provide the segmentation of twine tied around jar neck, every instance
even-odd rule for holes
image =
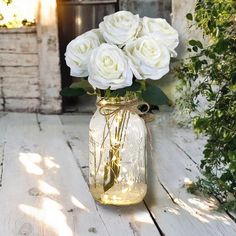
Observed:
[[[128,111],[134,114],[136,114],[140,116],[142,116],[145,114],[147,114],[150,108],[149,104],[144,101],[136,100],[138,99],[120,101],[114,102],[109,102],[102,98],[96,104],[99,109],[100,114],[106,116],[112,116],[120,112],[121,111]],[[141,106],[146,106],[146,110],[142,111],[139,110],[140,105]]]

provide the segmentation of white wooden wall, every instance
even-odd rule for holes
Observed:
[[[42,0],[38,10],[38,19],[37,27],[30,27],[18,29],[0,29],[0,110],[9,111],[23,111],[30,112],[53,113],[61,113],[61,98],[59,94],[61,87],[61,81],[59,61],[58,40],[57,24],[56,5],[56,0],[47,1]]]
[[[36,27],[20,29],[14,29],[10,30],[2,29],[0,31],[0,110],[17,111],[35,111],[39,109],[40,102],[39,79],[39,69],[38,46],[37,42]]]

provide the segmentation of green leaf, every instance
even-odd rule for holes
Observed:
[[[233,85],[234,84],[236,84],[236,71],[232,73],[232,77],[231,77]]]
[[[75,82],[70,85],[71,86],[69,87],[74,89],[79,88],[84,90],[88,92],[93,92],[94,90],[93,88],[88,81],[89,80],[82,79],[78,82]]]
[[[193,20],[193,15],[190,13],[189,12],[186,16],[187,19],[191,21]]]
[[[189,43],[190,45],[194,47],[194,46],[199,48],[202,49],[203,49],[203,46],[201,42],[196,40],[190,40]]]
[[[65,88],[63,89],[62,89],[60,93],[62,96],[69,97],[77,96],[81,96],[86,94],[86,91],[84,89],[80,88]]]
[[[230,43],[230,41],[223,39],[225,40],[218,40],[220,41],[216,44],[215,51],[216,52],[219,54],[221,54],[225,52],[227,51],[225,50],[227,50]]]
[[[193,51],[197,52],[198,51],[198,47],[194,46],[193,45],[193,49],[192,47]]]
[[[134,91],[132,92],[140,91],[141,89],[141,85],[138,81],[134,81],[132,85],[131,86],[120,89],[115,90],[111,92],[111,96],[113,97],[118,96],[125,96],[126,92],[129,91]]]
[[[156,85],[152,83],[148,83],[145,90],[142,92],[142,96],[143,100],[150,104],[151,105],[168,105],[170,102],[168,98],[162,90]]]

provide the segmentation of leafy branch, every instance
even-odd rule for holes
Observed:
[[[235,19],[236,15],[236,2],[232,0],[197,0],[194,14],[189,13],[185,16],[198,27],[210,38],[210,44],[206,47],[198,40],[190,40],[188,49],[190,56],[181,62],[180,66],[176,69],[176,74],[181,84],[178,88],[183,97],[178,101],[181,107],[188,109],[191,114],[199,108],[199,101],[202,97],[206,99],[206,107],[204,112],[195,114],[193,118],[193,125],[196,131],[207,136],[207,143],[204,149],[204,157],[201,163],[201,169],[205,177],[201,178],[188,189],[192,192],[199,190],[205,193],[215,196],[221,202],[221,208],[228,210],[236,211],[236,63],[236,23]]]

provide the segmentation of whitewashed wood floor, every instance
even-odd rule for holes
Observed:
[[[194,180],[199,174],[199,165],[204,140],[196,140],[191,130],[177,128],[168,124],[168,114],[164,113],[157,116],[156,121],[150,124],[153,143],[153,153],[148,157],[149,175],[148,193],[144,202],[134,206],[125,207],[103,206],[95,202],[90,194],[87,182],[88,176],[88,131],[89,115],[47,115],[8,113],[0,113],[0,236],[16,236],[20,235],[45,236],[78,236],[96,235],[103,236],[109,235],[120,236],[139,235],[150,236],[155,235],[178,236],[216,236],[220,235],[231,236],[236,235],[236,224],[232,214],[226,212],[220,213],[213,210],[217,202],[213,199],[200,197],[187,193],[184,184],[190,180]]]

